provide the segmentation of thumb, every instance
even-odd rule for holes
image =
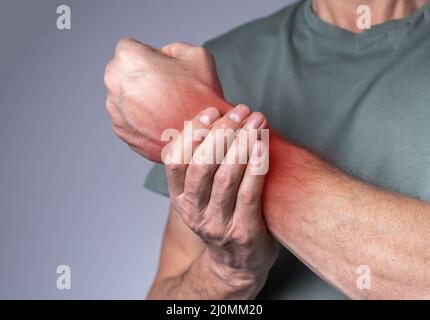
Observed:
[[[195,47],[196,49],[196,47],[188,43],[184,42],[177,42],[166,45],[159,50],[164,54],[172,58],[183,58],[190,54]]]

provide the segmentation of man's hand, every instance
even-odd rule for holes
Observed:
[[[213,105],[214,99],[222,101],[216,106],[222,109],[223,99],[222,89],[217,77],[213,57],[205,49],[182,43],[175,43],[158,50],[129,38],[124,38],[117,45],[114,59],[109,62],[106,68],[104,79],[108,92],[106,107],[111,117],[115,133],[139,154],[151,160],[160,162],[160,154],[163,143],[160,138],[163,130],[169,128],[181,130],[183,126],[177,127],[186,119],[190,119],[206,107]]]
[[[263,208],[268,227],[281,243],[290,249],[302,260],[325,279],[351,297],[383,298],[394,297],[430,298],[430,271],[429,246],[430,204],[374,187],[347,175],[312,153],[288,141],[271,131],[270,142],[270,172],[266,180],[263,198]],[[208,58],[190,59],[186,64],[182,55],[175,58],[175,50],[165,48],[164,53],[127,39],[119,43],[116,58],[108,65],[105,79],[109,92],[107,107],[113,119],[115,131],[137,152],[153,161],[160,161],[163,144],[160,140],[161,132],[168,128],[182,129],[184,119],[190,119],[207,106],[216,106],[224,115],[232,106],[223,99],[213,63],[207,63],[207,67],[197,67]],[[359,290],[356,285],[356,267],[363,264],[372,264],[372,290]],[[213,261],[237,261],[235,256],[226,254],[229,250],[220,250],[224,253],[216,260],[218,250],[212,249],[210,256]],[[220,264],[226,266],[239,266],[236,270],[242,270],[239,263]],[[199,48],[192,57],[204,56]],[[233,217],[243,216],[234,212]],[[400,225],[403,232],[398,232]]]
[[[199,136],[198,132],[207,129],[212,129],[203,142],[195,141],[190,145],[192,151],[188,159],[185,151],[184,132],[170,145],[166,169],[172,208],[179,214],[187,226],[202,239],[207,248],[201,257],[200,266],[208,266],[206,277],[216,276],[218,283],[211,283],[221,292],[223,287],[228,293],[247,292],[243,297],[254,297],[264,284],[269,270],[276,258],[277,252],[275,241],[269,233],[261,215],[261,197],[264,181],[264,175],[253,175],[251,171],[252,166],[258,166],[268,155],[268,148],[261,141],[257,140],[258,131],[266,127],[267,122],[263,114],[256,112],[252,113],[246,105],[239,105],[219,120],[220,115],[217,109],[209,108],[200,113],[192,122],[191,136]],[[216,160],[220,152],[223,160],[220,165]]]

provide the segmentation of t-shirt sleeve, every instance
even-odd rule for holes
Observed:
[[[144,187],[150,190],[165,196],[169,196],[168,188],[167,185],[167,181],[164,168],[164,165],[160,164],[156,163],[158,164],[154,164],[146,178],[144,183]]]

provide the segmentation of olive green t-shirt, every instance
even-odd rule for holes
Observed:
[[[234,103],[244,103],[266,114],[271,125],[286,137],[322,155],[336,166],[373,184],[421,199],[430,201],[430,4],[402,20],[389,21],[358,34],[327,24],[316,16],[311,9],[310,0],[305,0],[293,4],[270,16],[244,25],[207,43],[206,47],[214,54],[220,79],[224,89],[226,99]],[[269,275],[267,284],[258,297],[272,299],[341,299],[345,297],[322,280],[284,248],[277,262]],[[166,182],[162,166],[156,165],[148,176],[145,184],[148,188],[167,195]]]

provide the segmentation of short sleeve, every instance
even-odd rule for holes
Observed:
[[[164,165],[156,163],[153,167],[152,167],[144,182],[144,187],[150,190],[163,195],[165,196],[169,196],[168,188],[167,183],[167,179],[165,174]]]

